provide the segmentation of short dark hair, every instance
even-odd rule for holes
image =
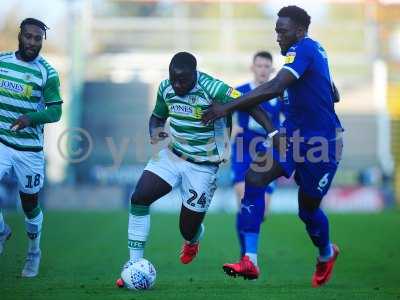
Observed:
[[[179,52],[175,54],[171,60],[169,67],[170,70],[177,68],[184,69],[190,71],[195,71],[197,67],[197,62],[195,56],[188,52]]]
[[[34,18],[26,18],[21,22],[20,27],[21,31],[22,31],[24,26],[27,25],[33,25],[37,26],[43,30],[44,32],[44,36],[46,40],[46,30],[50,29],[46,24],[39,20]]]
[[[266,51],[258,51],[260,52],[256,52],[253,57],[253,64],[254,62],[255,61],[257,57],[259,57],[270,60],[272,62],[273,62],[273,58],[270,52]]]
[[[305,10],[297,6],[292,5],[281,8],[278,14],[279,17],[287,17],[291,19],[292,21],[298,25],[304,26],[306,30],[307,30],[311,22],[311,18]]]

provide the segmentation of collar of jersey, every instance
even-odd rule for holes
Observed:
[[[310,39],[311,38],[307,35],[305,36],[300,40],[295,43],[285,52],[281,52],[283,56],[286,56],[287,53],[291,51],[292,48],[297,46],[299,44],[306,39]]]
[[[201,72],[197,71],[197,76],[196,83],[192,89],[185,94],[182,98],[186,97],[186,96],[192,92],[193,92],[199,89],[199,83],[200,73]]]
[[[16,57],[16,51],[14,51],[13,54],[13,59],[14,59],[20,62],[27,64],[33,64],[37,62],[41,57],[39,54],[34,60],[28,62],[21,60]]]

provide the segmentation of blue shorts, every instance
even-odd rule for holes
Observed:
[[[294,172],[294,178],[297,184],[303,192],[312,197],[321,198],[328,192],[338,167],[341,156],[343,145],[342,138],[332,141],[326,142],[327,147],[323,147],[323,144],[320,142],[312,144],[304,143],[299,143],[296,150],[293,143],[289,143],[289,146],[286,152],[286,158],[281,156],[277,150],[273,149],[272,153],[275,161],[278,161],[285,172],[285,177],[290,178]]]
[[[236,138],[232,146],[231,161],[231,167],[233,175],[233,184],[236,184],[240,182],[244,182],[246,173],[250,166],[252,159],[250,152],[250,140],[244,137],[243,142],[243,148],[242,152],[240,148],[236,142]],[[273,193],[276,186],[276,182],[273,182],[266,187],[266,193],[271,194]],[[257,144],[256,151],[267,151],[267,149],[263,146],[261,142]],[[243,134],[238,134],[237,137],[243,137]]]

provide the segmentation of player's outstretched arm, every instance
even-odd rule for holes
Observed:
[[[285,89],[297,79],[289,70],[282,68],[278,73],[272,80],[265,83],[259,86],[253,90],[246,94],[236,99],[236,100],[223,105],[217,104],[213,104],[209,109],[204,112],[202,116],[202,120],[204,123],[208,123],[224,116],[236,110],[244,110],[256,105],[264,101],[267,101],[281,95]]]
[[[273,125],[267,113],[263,108],[257,105],[250,108],[246,110],[254,119],[254,120],[258,123],[269,133],[275,131],[276,129]]]
[[[168,133],[164,132],[164,128],[167,118],[162,118],[158,117],[153,114],[152,114],[149,121],[149,128],[150,140],[151,144],[155,144],[160,141],[168,137]]]
[[[265,112],[263,108],[257,105],[247,110],[247,111],[255,120],[258,123],[265,129],[268,134],[272,134],[272,145],[277,149],[280,151],[284,151],[285,150],[286,140],[285,135],[279,132],[278,133],[278,128],[275,128],[267,112]]]

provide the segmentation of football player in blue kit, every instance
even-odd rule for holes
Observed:
[[[245,193],[241,203],[248,208],[243,216],[245,233],[251,233],[257,238],[263,217],[252,208],[257,199],[263,198],[265,185],[282,176],[289,178],[293,174],[298,187],[299,217],[304,223],[308,234],[319,253],[315,271],[312,277],[312,287],[318,287],[324,284],[330,279],[335,262],[339,254],[339,248],[330,241],[328,219],[320,207],[320,203],[330,186],[338,167],[343,143],[341,138],[343,129],[333,107],[339,98],[330,74],[326,52],[318,42],[309,37],[307,33],[311,19],[305,10],[296,6],[286,6],[279,11],[275,29],[278,43],[285,60],[285,64],[273,79],[263,84],[232,102],[224,105],[214,105],[203,114],[203,122],[207,123],[217,119],[235,110],[242,110],[281,95],[286,91],[288,97],[282,102],[286,119],[283,124],[284,134],[275,131],[268,135],[274,146],[266,155],[263,153],[256,157],[245,177]],[[222,267],[228,275],[239,276],[249,279],[259,278],[259,270],[256,259],[258,253],[250,253],[246,248],[245,253],[239,263],[226,264]]]
[[[242,230],[243,223],[241,210],[247,208],[241,206],[241,200],[244,195],[245,175],[256,152],[267,151],[262,141],[265,141],[267,134],[263,127],[254,120],[247,111],[237,111],[235,116],[237,121],[233,131],[235,132],[232,145],[231,160],[231,164],[233,176],[233,183],[239,206],[239,212],[237,213],[236,226],[237,233],[240,245],[240,253],[242,258],[245,253],[245,236],[247,240],[248,247],[256,246],[252,241],[252,235],[244,235]],[[246,94],[258,86],[268,81],[274,71],[272,55],[266,51],[258,51],[253,57],[251,68],[254,77],[253,80],[235,88],[242,94]],[[280,127],[280,118],[282,110],[281,102],[277,98],[272,100],[261,103],[260,106],[268,115],[275,128]],[[265,186],[265,195],[264,199],[259,199],[254,208],[264,215],[267,213],[272,193],[274,192],[275,184],[273,183]]]

